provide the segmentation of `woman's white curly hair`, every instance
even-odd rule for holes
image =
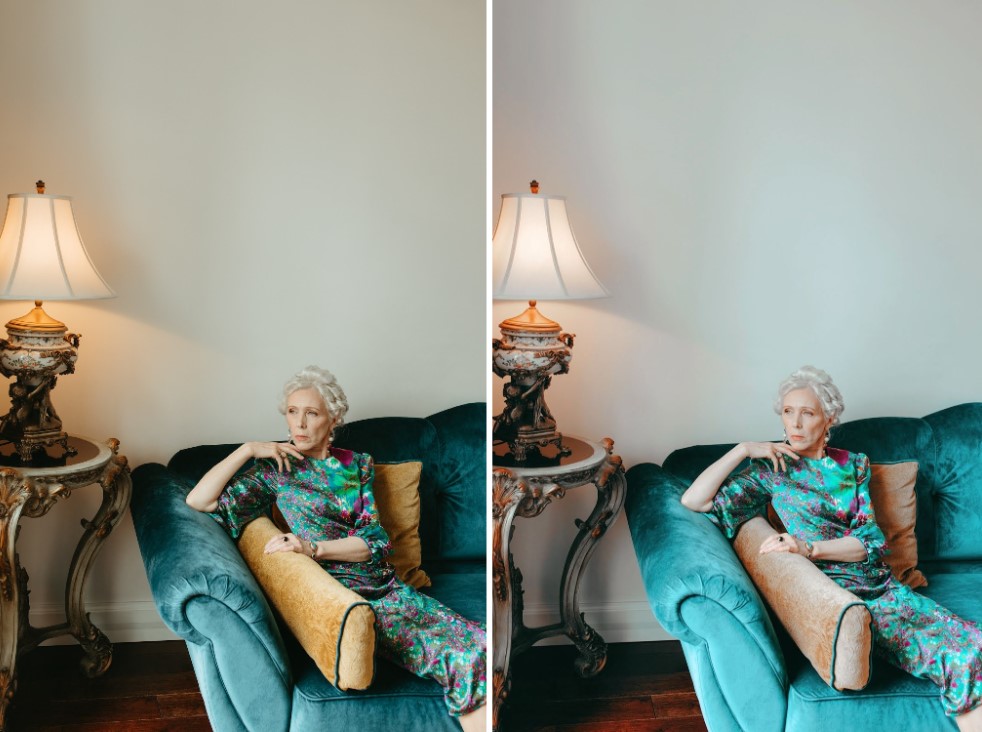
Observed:
[[[348,402],[344,392],[331,372],[315,365],[311,365],[303,369],[290,378],[285,384],[283,388],[279,409],[281,413],[286,414],[288,397],[294,392],[302,389],[313,388],[319,393],[334,424],[334,430],[343,424],[344,416],[348,410]]]
[[[831,418],[833,426],[839,424],[839,418],[844,409],[844,402],[841,392],[833,382],[831,376],[826,372],[813,366],[807,365],[796,370],[779,385],[777,398],[773,408],[778,415],[782,413],[784,398],[789,392],[806,387],[811,389],[819,399],[824,413],[827,418]]]

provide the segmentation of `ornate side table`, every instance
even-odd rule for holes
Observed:
[[[499,711],[508,694],[510,683],[510,659],[542,639],[557,635],[567,635],[580,651],[574,666],[581,677],[590,677],[602,670],[606,661],[606,644],[600,635],[586,623],[578,608],[578,593],[581,576],[598,542],[616,518],[624,503],[626,480],[620,457],[613,454],[613,441],[606,437],[601,443],[564,436],[564,443],[572,452],[567,456],[556,453],[554,458],[508,467],[504,448],[495,448],[495,468],[493,476],[493,533],[492,537],[493,589],[493,727],[497,729]],[[522,577],[510,551],[514,516],[537,517],[552,500],[562,498],[568,490],[592,483],[598,493],[596,505],[587,520],[577,520],[578,533],[569,549],[560,585],[560,623],[536,628],[524,627]]]
[[[86,577],[101,545],[128,507],[131,493],[131,480],[126,458],[118,454],[119,441],[113,438],[101,444],[80,436],[69,436],[67,444],[78,452],[70,457],[50,458],[38,453],[30,466],[23,465],[10,443],[0,448],[0,729],[4,729],[7,708],[16,690],[16,664],[18,657],[50,638],[68,634],[74,636],[84,650],[82,669],[90,677],[99,676],[109,668],[112,657],[112,646],[109,640],[90,620],[85,610],[83,593]],[[103,492],[103,499],[94,519],[81,521],[84,530],[71,561],[65,596],[67,623],[34,629],[29,622],[28,575],[20,565],[16,545],[21,515],[37,518],[45,515],[57,500],[69,497],[73,490],[98,482]]]

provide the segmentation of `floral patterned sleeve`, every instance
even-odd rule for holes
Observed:
[[[374,463],[372,457],[366,454],[358,455],[360,481],[361,485],[359,498],[355,505],[354,516],[354,528],[349,531],[349,535],[358,537],[364,540],[370,550],[372,563],[378,563],[384,560],[391,553],[392,549],[388,535],[380,523],[373,492],[374,472]]]
[[[867,558],[866,563],[871,564],[879,562],[888,551],[884,535],[876,522],[869,491],[869,483],[871,473],[869,459],[865,454],[858,454],[856,472],[856,492],[849,510],[850,518],[850,525],[844,536],[853,536],[862,542],[867,552]]]
[[[770,499],[770,492],[765,481],[761,479],[759,465],[753,460],[746,469],[724,481],[713,500],[712,506],[707,514],[712,521],[717,524],[729,539],[734,538],[740,526],[751,518],[764,512]]]
[[[253,468],[232,478],[219,497],[217,508],[209,514],[224,527],[233,539],[238,539],[247,524],[262,515],[266,514],[271,505],[275,502],[276,494],[275,488],[263,479],[263,470],[258,462]]]

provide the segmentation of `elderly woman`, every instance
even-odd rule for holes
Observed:
[[[807,557],[835,582],[858,596],[867,605],[873,620],[875,653],[886,661],[918,677],[930,679],[940,687],[943,710],[964,730],[982,730],[982,632],[976,624],[966,621],[896,580],[881,558],[887,552],[884,536],[876,523],[869,492],[870,466],[866,455],[827,447],[831,427],[837,423],[844,406],[841,394],[826,372],[807,365],[794,373],[780,385],[775,409],[783,420],[786,442],[740,443],[705,470],[683,494],[681,501],[690,510],[707,513],[731,539],[744,521],[762,512],[769,501],[789,531],[764,540],[759,552],[791,552]],[[746,458],[752,459],[748,469],[730,478],[730,474]]]
[[[235,539],[248,522],[263,514],[275,501],[293,532],[275,536],[265,547],[265,552],[298,552],[310,556],[336,579],[366,599],[374,610],[377,645],[380,655],[419,676],[432,678],[443,686],[449,714],[457,718],[464,732],[485,729],[486,635],[482,626],[467,620],[398,579],[391,564],[385,560],[391,549],[387,534],[379,522],[373,495],[374,462],[370,456],[332,446],[333,431],[341,425],[349,404],[331,372],[311,365],[291,378],[284,387],[281,408],[289,427],[290,443],[250,442],[242,445],[203,476],[187,497],[187,503],[197,510],[211,513]],[[255,459],[254,467],[239,476],[235,474],[250,459]]]

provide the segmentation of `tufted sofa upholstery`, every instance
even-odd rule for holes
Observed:
[[[687,510],[678,502],[683,491],[703,469],[724,454],[733,445],[712,445],[683,448],[670,454],[662,467],[647,462],[628,470],[626,511],[635,550],[653,613],[667,631],[681,640],[705,720],[713,732],[741,730],[745,732],[903,729],[927,732],[957,728],[942,712],[938,688],[875,659],[871,682],[861,691],[839,693],[826,685],[772,617],[723,534],[704,516]],[[942,410],[921,419],[890,417],[862,419],[844,423],[834,430],[831,445],[867,454],[873,463],[918,462],[916,534],[920,566],[930,585],[919,590],[966,619],[982,623],[982,403],[968,403]]]
[[[156,605],[166,625],[186,641],[211,723],[216,732],[273,732],[289,730],[315,732],[332,729],[417,732],[460,729],[446,713],[441,686],[379,660],[373,685],[361,692],[341,692],[329,684],[285,628],[281,628],[232,540],[212,518],[188,508],[184,498],[200,476],[236,446],[213,445],[188,448],[174,455],[167,466],[149,463],[134,470],[134,493],[131,506],[137,537]],[[424,419],[393,417],[358,420],[339,429],[335,445],[372,455],[377,463],[422,460],[420,531],[424,569],[433,581],[425,591],[470,619],[486,621],[486,406],[475,403],[454,407]]]

